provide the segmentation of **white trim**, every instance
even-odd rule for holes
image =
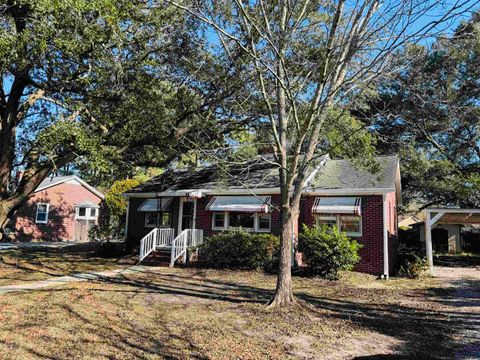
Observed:
[[[188,197],[184,196],[186,197],[180,197],[179,201],[178,222],[178,227],[177,225],[178,233],[176,234],[180,234],[182,232],[183,212],[183,204],[186,202],[193,202],[194,206],[193,210],[194,212],[192,216],[192,228],[196,228],[194,223],[196,220],[196,200],[197,199]]]
[[[255,224],[256,232],[263,233],[271,233],[271,213],[257,213],[255,217]],[[268,230],[266,229],[260,229],[259,225],[260,223],[260,217],[262,216],[268,216],[269,218],[269,226]]]
[[[383,272],[384,272],[383,276],[388,280],[389,276],[389,250],[388,237],[387,220],[388,216],[387,211],[387,198],[385,193],[383,196]]]
[[[171,220],[172,214],[170,211],[162,211],[158,212],[144,212],[145,216],[144,217],[144,228],[170,228],[171,224]],[[147,215],[156,214],[158,215],[159,214],[163,216],[164,213],[168,213],[170,214],[169,223],[168,225],[159,225],[157,220],[157,224],[155,224],[151,225],[147,224]]]
[[[35,223],[38,224],[46,224],[48,223],[49,213],[49,204],[50,203],[40,202],[36,204],[36,208]],[[46,208],[45,215],[46,213],[45,220],[40,221],[38,220],[38,216],[39,210],[38,212],[39,205],[46,205]]]
[[[75,219],[80,220],[95,220],[98,218],[99,214],[99,209],[98,207],[86,206],[81,205],[79,206],[75,206]],[[80,208],[85,208],[85,214],[84,216],[80,216],[79,211]],[[92,209],[95,209],[95,216],[92,216],[91,213]],[[89,212],[88,210],[89,208]]]
[[[359,189],[338,189],[310,190],[308,189],[302,192],[302,195],[307,196],[335,195],[349,196],[368,195],[383,195],[387,193],[394,192],[396,188],[363,188]]]
[[[87,183],[75,175],[71,175],[73,176],[66,177],[60,181],[50,184],[45,185],[41,187],[37,187],[34,192],[38,192],[46,189],[66,182],[72,180],[74,180],[78,182],[88,190],[103,200],[105,197],[105,195],[92,186]]]
[[[252,214],[254,217],[254,228],[241,228],[247,232],[262,233],[271,233],[271,224],[272,222],[271,217],[271,213],[262,213],[258,212],[254,213],[246,212],[242,212],[248,214]],[[234,229],[230,226],[230,211],[213,211],[211,218],[211,227],[213,231],[225,231],[230,229]],[[270,220],[269,225],[269,229],[259,229],[259,216],[268,216]],[[215,227],[215,214],[224,214],[224,227]]]
[[[121,195],[128,198],[132,197],[137,198],[146,198],[168,196],[179,196],[183,197],[189,195],[187,194],[193,191],[201,191],[205,195],[269,195],[280,194],[280,189],[277,187],[273,188],[263,188],[241,189],[191,189],[170,191],[141,193],[125,193]],[[333,195],[349,195],[353,196],[364,195],[383,195],[390,192],[395,192],[396,188],[362,188],[360,189],[328,189],[320,190],[308,189],[303,191],[301,195],[308,196]]]
[[[179,200],[179,204],[178,219],[177,230],[177,234],[180,234],[182,231],[182,226],[183,208],[183,203],[185,202],[186,198],[182,197]]]
[[[480,208],[470,209],[464,208],[466,209],[456,208],[427,208],[423,210],[427,213],[463,213],[468,214],[472,213],[477,214],[475,213],[480,213]]]
[[[363,235],[363,219],[361,215],[355,215],[343,214],[339,214],[338,217],[339,230],[342,231],[341,226],[341,219],[342,217],[355,218],[359,218],[359,225],[360,231],[358,232],[345,232],[346,235],[350,237],[362,237]]]
[[[222,231],[227,229],[227,220],[228,212],[212,212],[212,230],[217,231]],[[223,227],[219,227],[215,226],[215,215],[217,215],[218,214],[223,214],[224,218],[224,222]]]
[[[193,214],[192,225],[192,229],[196,229],[197,210],[197,198],[193,198],[194,204]]]
[[[332,214],[318,213],[314,213],[314,216],[315,224],[318,225],[317,219],[323,218],[326,219],[335,219],[337,229],[340,233],[342,231],[341,226],[341,217],[348,217],[359,218],[360,220],[360,225],[359,223],[360,231],[358,232],[345,232],[345,234],[349,237],[355,238],[356,237],[362,237],[363,235],[363,219],[361,215],[347,214]]]

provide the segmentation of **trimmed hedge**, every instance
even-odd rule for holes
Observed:
[[[360,259],[358,252],[361,246],[358,242],[350,238],[344,233],[339,231],[336,227],[332,228],[327,226],[316,226],[309,228],[304,225],[303,230],[299,237],[299,251],[303,253],[307,264],[307,273],[314,275],[318,275],[333,280],[338,279],[338,270],[351,270]]]
[[[224,232],[212,236],[206,239],[203,244],[199,246],[200,263],[207,267],[218,268],[241,269],[263,269],[271,268],[278,254],[279,244],[279,239],[271,234],[254,234],[239,230]]]

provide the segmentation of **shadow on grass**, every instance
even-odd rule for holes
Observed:
[[[35,281],[41,278],[57,277],[82,272],[103,270],[108,267],[112,266],[133,265],[135,262],[131,256],[115,258],[100,257],[96,251],[91,247],[73,245],[63,248],[55,248],[33,247],[4,250],[0,252],[0,264],[3,268],[0,272],[0,283],[6,283],[10,280]]]
[[[368,301],[342,298],[334,296],[329,297],[315,296],[308,292],[297,292],[296,296],[304,305],[305,311],[319,312],[316,317],[327,317],[352,322],[361,328],[386,335],[397,339],[401,345],[394,349],[395,355],[381,354],[370,357],[370,359],[398,359],[409,358],[436,359],[465,358],[461,354],[472,356],[479,355],[480,349],[474,344],[478,344],[480,327],[479,312],[465,312],[442,308],[438,310],[429,309],[425,302],[417,307],[404,305],[394,300],[387,304],[377,300],[382,298],[383,289],[369,289]],[[187,296],[196,299],[222,301],[234,303],[250,303],[265,304],[273,293],[270,289],[242,284],[232,281],[225,281],[173,274],[150,274],[143,279],[130,279],[125,277],[109,278],[100,278],[98,282],[126,286],[125,290],[101,289],[91,289],[95,291],[126,291],[173,296]],[[428,296],[430,301],[441,303],[446,296],[455,296],[450,293],[446,294],[444,288],[432,288],[426,293],[418,294],[423,297]],[[477,329],[471,336],[465,335],[470,329]]]

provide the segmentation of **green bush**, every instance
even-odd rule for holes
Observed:
[[[351,270],[360,259],[358,252],[361,246],[359,243],[352,239],[348,238],[346,234],[338,231],[336,227],[332,228],[327,226],[315,226],[311,228],[304,226],[303,231],[299,237],[299,251],[302,252],[307,264],[307,272],[310,274],[319,275],[331,280],[338,279],[338,270]]]
[[[270,234],[254,234],[239,230],[224,232],[212,236],[206,239],[203,244],[199,246],[200,258],[201,264],[207,267],[219,268],[242,269],[255,269],[268,268],[272,266],[272,262],[276,261],[275,257],[278,254],[279,242],[278,238]]]
[[[399,268],[398,275],[402,277],[413,278],[418,278],[427,268],[427,262],[424,258],[413,252],[409,252],[407,253],[403,253],[399,254],[398,258],[399,264]]]

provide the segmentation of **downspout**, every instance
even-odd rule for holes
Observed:
[[[388,219],[387,212],[387,196],[384,192],[383,197],[383,272],[382,279],[388,280],[389,276],[389,247],[388,238],[387,217]]]

